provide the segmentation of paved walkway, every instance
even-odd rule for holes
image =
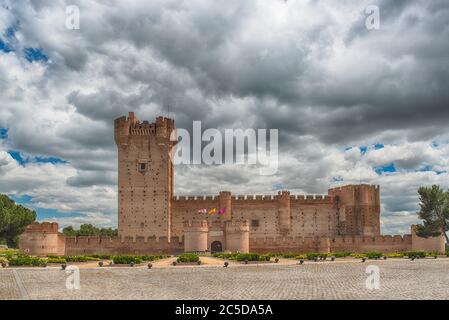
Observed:
[[[303,265],[296,265],[294,261],[289,260],[279,264],[245,265],[233,263],[227,268],[222,267],[223,260],[212,258],[205,260],[203,266],[170,266],[172,258],[155,262],[151,270],[145,267],[109,267],[80,269],[80,289],[67,290],[66,283],[68,278],[73,275],[57,268],[16,268],[0,269],[0,299],[449,299],[449,259],[425,259],[412,261],[404,259],[381,261],[369,261],[363,264],[359,261],[323,262],[307,262]],[[380,290],[370,290],[366,288],[367,270],[368,265],[378,266],[380,273]]]

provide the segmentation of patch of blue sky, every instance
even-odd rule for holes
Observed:
[[[9,152],[8,150],[9,155],[21,165],[23,166],[30,161],[28,159],[23,157],[19,151],[10,150]]]
[[[375,170],[377,174],[381,175],[385,173],[392,173],[397,172],[396,168],[394,164],[395,163],[393,163],[386,165],[377,167],[373,169]]]
[[[426,165],[424,166],[419,168],[415,171],[422,172],[427,172],[434,171],[432,166],[428,165]]]
[[[40,163],[45,163],[60,164],[64,164],[68,163],[67,161],[56,157],[35,157],[34,160],[35,162]]]
[[[332,182],[342,182],[345,180],[341,177],[337,176],[332,178]]]
[[[8,53],[15,50],[14,49],[12,43],[16,42],[15,34],[19,27],[19,23],[18,22],[14,25],[10,26],[2,33],[3,39],[0,36],[0,51],[2,51],[6,53]]]
[[[48,61],[48,57],[47,56],[41,48],[25,48],[24,51],[25,57],[29,62],[38,61],[42,61],[46,62]]]
[[[36,211],[37,216],[37,220],[51,220],[53,219],[64,218],[83,217],[84,215],[80,213],[74,212],[70,212],[60,211],[55,209],[45,208],[35,208],[33,205],[33,197],[29,195],[26,194],[22,195],[7,195],[18,204],[25,206],[31,209]]]
[[[30,203],[32,203],[31,202],[33,198],[30,196],[26,194],[22,195],[19,195],[21,196],[15,195],[7,195],[18,204],[26,205]]]
[[[18,29],[19,29],[19,25],[17,23],[16,25],[10,26],[5,30],[4,34],[7,39],[13,39],[15,38],[15,34]]]
[[[0,126],[0,139],[7,139],[8,137],[8,129],[4,128],[1,128]]]
[[[66,218],[83,217],[84,215],[80,213],[74,212],[70,212],[60,211],[55,209],[43,208],[35,208],[34,210],[36,211],[37,215],[37,220],[41,221],[46,220],[56,220],[62,218]]]
[[[5,42],[1,39],[0,40],[0,51],[7,53],[11,52],[12,50],[13,52],[13,49],[9,44]]]
[[[19,151],[11,150],[7,152],[11,155],[11,157],[14,159],[21,165],[23,166],[28,163],[32,162],[39,163],[63,164],[69,163],[66,160],[55,157],[45,157],[41,156],[31,157],[25,158]]]
[[[383,149],[385,147],[384,144],[376,143],[378,144],[374,144],[373,146],[375,150]]]

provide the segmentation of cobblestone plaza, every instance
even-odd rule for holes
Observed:
[[[428,259],[411,261],[406,259],[396,260],[391,259],[386,261],[348,262],[307,262],[303,265],[289,264],[245,265],[232,264],[227,268],[219,266],[168,266],[149,269],[145,267],[112,267],[79,269],[80,275],[80,289],[66,289],[66,280],[71,275],[58,268],[16,268],[0,269],[0,299],[7,299],[449,299],[449,259]],[[365,269],[370,265],[377,265],[380,271],[380,289],[367,290],[366,281],[368,275]]]

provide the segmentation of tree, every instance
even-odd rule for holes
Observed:
[[[449,243],[449,239],[446,233],[449,229],[449,191],[446,192],[437,185],[433,185],[432,187],[421,187],[418,191],[420,198],[420,207],[419,218],[423,220],[423,224],[417,226],[417,235],[423,237],[437,236],[443,234],[446,240],[446,243]]]
[[[15,202],[5,195],[0,195],[0,242],[4,240],[9,247],[18,247],[18,239],[19,235],[25,231],[26,226],[36,220],[36,215],[35,211],[29,209],[15,203]]]
[[[114,237],[118,235],[118,231],[117,229],[107,228],[98,228],[94,226],[91,224],[81,224],[80,229],[76,230],[71,226],[70,226],[63,228],[63,233],[67,236],[105,236]]]

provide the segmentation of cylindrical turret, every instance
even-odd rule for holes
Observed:
[[[57,223],[44,222],[42,223],[34,222],[27,226],[25,231],[20,237],[19,242],[19,246],[20,252],[27,254],[40,256],[51,255],[62,255],[65,248],[60,248],[59,236]]]
[[[249,253],[249,224],[247,220],[235,220],[233,221],[227,221],[225,226],[226,246],[226,251],[234,252]]]
[[[202,252],[207,251],[208,247],[208,226],[205,220],[199,221],[191,221],[184,223],[184,252]]]
[[[228,221],[232,220],[232,199],[231,192],[227,191],[221,191],[219,194],[219,210],[223,210],[224,213],[221,214],[221,219],[224,221]]]

